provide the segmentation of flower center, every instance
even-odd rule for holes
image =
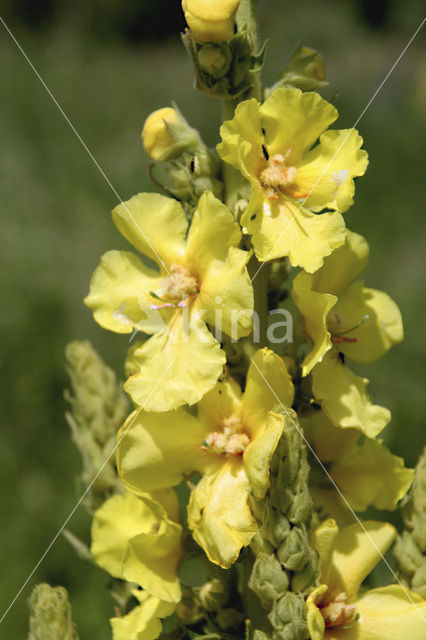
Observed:
[[[204,447],[209,450],[218,455],[223,455],[227,457],[242,455],[251,440],[248,435],[244,430],[244,425],[240,419],[234,414],[223,420],[223,430],[210,433],[205,442]]]
[[[330,602],[325,603],[319,607],[324,619],[326,628],[331,627],[348,627],[353,626],[357,621],[358,617],[355,606],[346,604],[347,596],[345,592],[339,594]]]
[[[199,284],[197,280],[187,269],[180,265],[172,264],[169,269],[171,275],[163,280],[162,286],[154,295],[165,304],[155,306],[158,308],[165,306],[182,306],[182,302],[195,294],[199,293]]]
[[[277,200],[279,196],[279,191],[285,191],[295,182],[297,175],[297,171],[296,167],[287,165],[286,158],[280,153],[266,159],[266,165],[259,175],[259,179],[266,192],[268,198],[272,200]],[[287,194],[291,196],[296,194]]]

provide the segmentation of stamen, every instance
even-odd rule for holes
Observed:
[[[259,178],[260,183],[265,189],[267,197],[271,200],[278,200],[280,193],[284,192],[294,198],[294,194],[288,192],[288,187],[295,182],[297,175],[297,171],[296,167],[287,165],[287,155],[275,154],[271,158],[263,144],[262,148],[266,161],[266,165],[260,173]],[[296,197],[304,197],[297,194]]]
[[[242,455],[250,442],[250,438],[244,430],[243,424],[239,418],[233,414],[222,422],[224,426],[223,430],[210,433],[206,440],[202,442],[202,448],[218,455],[222,455],[225,457],[233,457]]]
[[[160,309],[168,307],[182,307],[187,305],[199,292],[199,284],[196,279],[187,269],[180,265],[170,264],[171,277],[164,279],[161,289],[157,292],[150,292],[150,295],[162,303],[158,305],[151,305],[151,309]]]

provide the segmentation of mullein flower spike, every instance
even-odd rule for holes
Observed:
[[[76,628],[72,620],[72,614],[67,592],[63,587],[52,587],[47,584],[39,584],[33,590],[28,602],[30,611],[30,619],[28,640],[78,640],[78,636]]]
[[[385,522],[354,522],[354,511],[396,508],[413,482],[413,472],[377,438],[390,419],[390,411],[370,402],[366,381],[351,370],[350,362],[364,364],[379,359],[404,336],[399,308],[386,293],[365,286],[359,278],[368,260],[369,248],[365,238],[347,229],[342,215],[353,205],[356,178],[364,174],[368,161],[357,130],[330,130],[338,115],[334,106],[314,92],[325,85],[325,65],[318,52],[299,46],[271,89],[262,89],[260,74],[264,49],[258,51],[254,0],[182,0],[188,27],[183,37],[196,69],[196,87],[224,101],[225,120],[217,150],[210,150],[176,107],[156,109],[146,120],[142,132],[143,147],[152,161],[149,176],[167,195],[142,192],[113,209],[113,223],[138,252],[108,251],[94,272],[85,302],[102,328],[130,336],[124,388],[134,404],[131,410],[116,378],[87,343],[73,343],[66,349],[72,383],[70,426],[84,461],[84,482],[96,479],[86,504],[93,516],[89,558],[110,575],[110,590],[118,606],[111,622],[113,640],[238,640],[422,640],[426,613],[424,463],[420,464],[411,494],[404,507],[406,529],[396,548],[402,579],[411,592],[395,585],[366,590],[363,581],[396,538],[396,529]],[[33,611],[31,640],[48,640],[52,628],[57,639],[77,640],[64,593],[46,591],[47,605]],[[294,322],[286,340],[275,342],[274,316],[281,312]],[[96,474],[115,446],[117,455]],[[53,627],[41,626],[51,614]]]

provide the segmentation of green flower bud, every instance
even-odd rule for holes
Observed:
[[[279,597],[288,589],[289,583],[289,579],[287,574],[283,569],[282,565],[274,555],[268,555],[261,553],[257,557],[253,567],[249,582],[249,586],[258,596],[265,606],[271,606],[272,602]]]
[[[262,532],[265,538],[270,540],[276,549],[284,540],[290,531],[290,524],[288,518],[281,512],[275,509],[271,509],[267,511],[262,529]]]
[[[200,69],[212,77],[218,79],[226,75],[230,68],[232,58],[229,48],[220,44],[208,44],[201,47],[198,53],[198,62]]]
[[[28,602],[30,611],[29,633],[28,640],[78,640],[77,632],[74,624],[72,620],[72,613],[67,592],[63,587],[56,587],[54,588],[47,584],[39,584],[33,590]]]
[[[400,536],[395,545],[394,552],[398,559],[401,570],[407,575],[412,576],[422,564],[423,558],[422,553],[410,534],[406,531],[403,531],[402,536]]]
[[[306,554],[307,546],[307,542],[306,535],[302,529],[294,527],[289,533],[279,548],[277,554],[278,558],[285,568],[292,571],[301,571],[306,564],[308,559]]]
[[[417,464],[413,483],[409,492],[403,501],[402,511],[405,526],[405,530],[395,543],[394,554],[398,563],[400,577],[407,586],[422,596],[426,598],[426,447]]]
[[[299,46],[291,57],[280,75],[281,84],[289,85],[305,91],[317,90],[328,84],[325,80],[325,75],[326,71],[324,61],[320,54],[312,48],[303,46]]]
[[[229,588],[227,584],[218,579],[214,579],[204,584],[199,591],[199,598],[201,606],[208,611],[219,611],[227,602],[229,598]]]
[[[412,589],[418,593],[423,599],[426,599],[426,558],[423,558],[421,566],[417,570],[413,576],[411,584]]]
[[[307,640],[309,637],[306,620],[306,606],[303,597],[291,592],[288,592],[276,601],[272,610],[268,617],[274,629],[273,640]]]
[[[177,108],[166,107],[157,110],[149,115],[144,124],[142,132],[142,140],[146,153],[155,161],[166,161],[176,158],[185,151],[193,150],[201,145],[200,137],[197,131],[189,125]]]
[[[67,413],[66,417],[71,429],[73,440],[80,452],[83,460],[82,485],[87,486],[102,467],[114,448],[117,431],[126,418],[128,411],[128,402],[121,385],[117,381],[115,374],[110,368],[106,366],[88,341],[75,341],[68,344],[66,349],[67,367],[71,382],[71,390],[65,392],[65,397],[71,405],[72,413]],[[115,490],[119,484],[112,455],[92,486],[89,502],[91,509],[99,506],[108,494]]]

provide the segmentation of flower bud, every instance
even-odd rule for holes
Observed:
[[[149,115],[144,124],[142,132],[142,140],[146,153],[155,161],[163,161],[170,160],[175,158],[185,151],[197,148],[201,142],[197,131],[190,126],[176,108],[167,107],[156,110]]]
[[[265,606],[270,606],[272,602],[285,592],[288,588],[289,584],[289,579],[287,574],[283,569],[280,563],[274,555],[268,555],[260,553],[257,557],[253,567],[249,582],[249,586],[258,596]]]
[[[305,91],[317,90],[328,83],[325,80],[325,64],[323,59],[319,53],[310,47],[300,46],[296,50],[281,73],[280,78],[282,84],[290,85]]]
[[[28,602],[30,610],[30,625],[28,640],[78,640],[78,637],[75,626],[72,621],[72,614],[67,592],[63,587],[56,587],[54,588],[47,584],[39,584],[33,590]]]
[[[278,557],[280,561],[287,570],[296,571],[301,571],[308,561],[307,552],[308,548],[308,544],[305,536],[301,529],[295,527],[291,530],[278,550]]]
[[[127,415],[129,406],[121,384],[117,380],[115,373],[104,363],[88,341],[73,341],[66,346],[67,369],[71,380],[71,389],[65,391],[65,397],[71,406],[71,412],[65,414],[71,429],[73,440],[82,457],[83,467],[81,482],[86,487],[96,477],[86,501],[93,508],[99,506],[110,492],[116,490],[120,485],[115,469],[114,457],[110,455],[115,445],[116,433]],[[109,455],[108,463],[104,464]]]
[[[291,592],[286,592],[274,605],[272,612],[268,616],[275,632],[273,637],[277,640],[305,640],[309,635],[306,620],[306,606],[303,597]]]
[[[208,74],[213,78],[218,79],[226,75],[230,68],[232,57],[229,48],[219,43],[217,44],[206,44],[199,49],[198,56],[198,62],[200,69]]]
[[[208,611],[218,611],[227,603],[229,596],[229,588],[227,584],[218,579],[213,579],[206,583],[200,588],[199,595],[200,602],[203,608]]]
[[[182,6],[185,16],[186,21],[191,31],[194,40],[201,42],[207,42],[228,41],[233,37],[234,33],[235,15],[239,5],[239,0],[182,0]]]

